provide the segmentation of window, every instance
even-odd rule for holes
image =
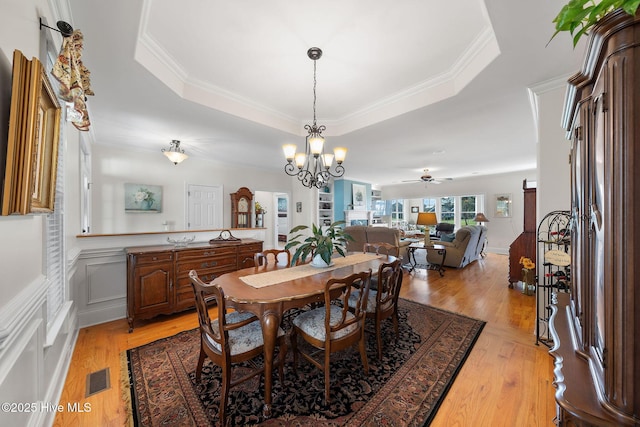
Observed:
[[[455,200],[456,198],[452,196],[449,196],[440,198],[440,222],[455,223],[455,207],[456,205]]]
[[[52,345],[62,325],[67,312],[71,305],[67,295],[64,238],[64,167],[65,163],[63,143],[65,139],[66,114],[64,101],[59,100],[62,107],[60,125],[60,133],[58,153],[57,174],[55,194],[54,212],[47,215],[44,224],[44,240],[45,249],[43,270],[47,280],[46,317],[46,335],[45,346]],[[41,31],[42,36],[41,43],[44,48],[41,54],[43,66],[47,70],[51,70],[54,62],[57,57],[57,52],[48,31]],[[48,76],[55,92],[59,91],[59,83],[49,72]]]
[[[433,198],[431,199],[423,199],[423,207],[422,211],[425,212],[436,212],[437,199]]]
[[[397,199],[395,200],[391,200],[391,227],[399,227],[403,224],[404,220],[404,200]]]
[[[484,204],[484,195],[467,195],[463,196],[448,196],[436,198],[423,199],[423,212],[436,212],[439,222],[453,223],[458,228],[467,225],[477,225],[473,220],[477,212],[482,212]]]
[[[460,216],[462,223],[475,225],[473,219],[475,216],[477,211],[476,204],[476,196],[461,196],[461,209]]]

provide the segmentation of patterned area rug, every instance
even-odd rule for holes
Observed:
[[[265,420],[262,415],[263,381],[259,377],[231,389],[227,421],[232,425],[299,426],[355,426],[374,425],[397,426],[420,426],[429,424],[484,326],[485,322],[405,300],[400,300],[400,339],[396,342],[391,320],[383,321],[383,359],[378,360],[374,333],[369,320],[367,334],[370,371],[365,376],[357,349],[334,353],[331,364],[331,400],[329,405],[323,405],[324,389],[323,373],[301,358],[295,375],[289,362],[285,368],[285,380],[283,385],[274,371],[272,417]],[[132,424],[142,426],[195,426],[218,425],[219,386],[220,370],[207,360],[203,369],[202,382],[195,383],[195,370],[199,353],[199,332],[195,329],[127,351],[123,371],[123,383],[128,378],[127,400],[131,403]]]

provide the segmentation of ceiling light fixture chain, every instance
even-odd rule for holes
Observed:
[[[285,172],[291,176],[296,176],[303,185],[309,188],[321,188],[327,185],[331,179],[343,176],[345,171],[342,164],[346,156],[346,148],[334,148],[334,154],[324,154],[324,138],[321,133],[327,128],[323,125],[318,126],[316,118],[317,84],[317,66],[316,62],[322,55],[322,50],[316,47],[312,47],[307,52],[308,57],[313,60],[314,67],[313,82],[313,123],[303,126],[308,133],[305,139],[305,152],[297,153],[297,146],[292,144],[284,145],[283,149],[287,162],[285,166]],[[336,162],[335,168],[331,170],[334,158]]]

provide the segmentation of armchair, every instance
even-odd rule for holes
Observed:
[[[473,226],[465,226],[456,231],[454,240],[451,243],[442,241],[438,243],[446,248],[446,257],[443,265],[456,268],[461,268],[480,258],[480,253],[484,247],[480,243],[480,239],[486,235],[486,227],[475,225]],[[436,264],[440,265],[443,257],[435,251],[427,251],[427,261],[431,264]]]
[[[453,223],[449,223],[441,222],[436,225],[435,230],[435,235],[431,237],[434,237],[439,239],[441,238],[443,234],[448,234],[453,233],[455,226]]]

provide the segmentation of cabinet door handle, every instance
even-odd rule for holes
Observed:
[[[213,262],[205,262],[201,264],[201,268],[213,267],[217,265],[217,262],[215,261],[211,261]]]
[[[172,279],[170,279],[169,284],[169,289],[172,290],[173,288],[173,284]]]

